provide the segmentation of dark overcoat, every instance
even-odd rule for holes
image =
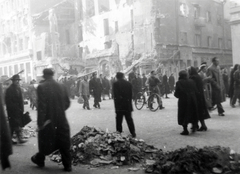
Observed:
[[[66,88],[52,79],[48,79],[39,85],[37,89],[38,101],[38,109],[37,124],[39,128],[38,138],[39,152],[43,153],[43,154],[47,155],[60,148],[70,149],[70,128],[65,114],[65,110],[69,108],[70,102]],[[51,123],[44,125],[48,119]]]
[[[172,92],[174,90],[175,80],[174,76],[172,74],[169,78],[169,83],[170,91]]]
[[[230,99],[233,97],[234,89],[234,73],[236,70],[237,69],[232,69],[230,73],[230,82],[229,86],[228,95]]]
[[[110,90],[110,81],[106,78],[104,78],[103,81],[103,83],[102,83],[104,91],[103,90],[104,94],[109,94]]]
[[[4,170],[6,168],[10,167],[10,163],[8,159],[9,155],[13,154],[12,153],[12,144],[10,132],[6,119],[6,118],[3,105],[2,91],[1,84],[0,85],[0,151],[1,161],[2,169]]]
[[[201,76],[197,73],[196,69],[195,71],[192,75],[191,73],[189,78],[193,80],[194,81],[197,88],[197,90],[196,94],[197,100],[198,112],[199,120],[202,120],[210,118],[209,112],[208,111],[207,106],[205,101],[204,92],[203,82]]]
[[[121,111],[131,112],[133,111],[132,102],[132,87],[131,83],[123,79],[120,79],[113,83],[113,91],[115,110],[116,112]]]
[[[170,93],[169,82],[168,84],[168,79],[167,75],[164,75],[162,79],[162,83],[164,90],[164,94],[169,94]]]
[[[142,91],[142,79],[140,78],[133,78],[132,81],[131,85],[132,84],[133,96],[134,100],[136,96],[137,98],[137,93]]]
[[[99,78],[94,78],[90,80],[89,85],[90,91],[92,91],[93,96],[95,100],[96,101],[101,102],[101,96],[103,89],[102,83],[101,83]]]
[[[226,94],[228,94],[229,88],[229,82],[228,84],[229,78],[227,73],[223,73],[223,75],[222,75],[225,89]]]
[[[212,66],[211,64],[207,70],[207,76],[212,78],[209,80],[211,81],[212,91],[212,100],[213,104],[216,104],[224,102],[226,100],[225,93],[225,89],[221,73],[220,67],[218,65],[217,67],[212,64]]]
[[[18,127],[22,127],[22,118],[24,110],[23,96],[21,90],[20,86],[12,84],[6,89],[5,98],[5,100],[9,122],[11,128]]]
[[[189,123],[197,124],[198,120],[198,114],[197,101],[196,94],[197,90],[194,81],[190,79],[179,79],[176,84],[176,87],[174,95],[177,99],[178,97],[178,124],[184,126],[185,126]]]

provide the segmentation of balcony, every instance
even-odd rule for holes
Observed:
[[[200,17],[196,19],[195,18],[194,23],[195,27],[205,27],[206,25],[206,23],[205,18],[201,17]]]

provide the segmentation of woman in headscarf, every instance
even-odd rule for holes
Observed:
[[[197,130],[200,131],[207,131],[207,127],[204,120],[210,118],[205,101],[204,94],[204,90],[203,83],[202,79],[195,68],[193,67],[189,67],[188,70],[189,78],[193,80],[194,81],[197,88],[197,92],[196,94],[197,96],[198,114],[201,125],[201,127]]]
[[[182,69],[179,73],[179,79],[176,84],[176,88],[174,94],[175,97],[178,98],[178,124],[182,126],[183,128],[183,132],[179,133],[182,135],[188,135],[189,133],[187,127],[189,123],[192,123],[193,125],[193,132],[195,132],[197,126],[198,118],[198,111],[196,93],[197,93],[197,89],[195,84],[194,81],[188,78],[187,71],[183,70]]]

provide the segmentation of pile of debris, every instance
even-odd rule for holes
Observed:
[[[235,174],[240,173],[240,155],[235,153],[234,151],[229,148],[221,147],[220,146],[206,147],[198,149],[198,148],[191,146],[186,146],[188,147],[178,149],[174,151],[170,152],[164,152],[160,149],[156,154],[156,162],[152,165],[148,166],[145,171],[148,173],[154,173],[177,174],[181,173],[188,174],[212,174],[210,173]]]
[[[71,152],[73,160],[73,165],[77,165],[78,163],[85,164],[89,164],[94,166],[98,166],[106,164],[111,164],[119,166],[124,165],[128,165],[136,163],[140,163],[144,164],[146,159],[154,159],[154,154],[159,150],[153,146],[148,145],[142,140],[133,139],[133,138],[115,133],[107,133],[101,130],[86,126],[78,133],[72,137],[72,143]],[[51,155],[51,160],[56,162],[61,163],[61,158],[59,152],[59,150]]]
[[[33,127],[29,126],[27,126],[23,128],[22,131],[22,136],[23,138],[27,138],[27,139],[32,137],[36,137],[37,135],[36,131]]]
[[[73,165],[82,164],[87,164],[95,167],[98,166],[111,164],[116,166],[127,165],[131,165],[136,163],[140,163],[146,169],[145,172],[150,173],[158,173],[175,174],[179,173],[190,174],[194,173],[198,174],[203,173],[223,173],[240,171],[240,155],[235,153],[228,148],[224,148],[219,146],[199,148],[189,146],[169,152],[163,152],[160,148],[160,150],[151,145],[147,145],[143,140],[139,139],[139,140],[116,133],[110,133],[91,127],[85,126],[82,130],[72,137],[71,142],[72,140],[71,152],[73,159]],[[59,151],[56,151],[50,156],[53,161],[61,163],[61,157]]]

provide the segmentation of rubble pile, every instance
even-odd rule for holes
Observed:
[[[164,152],[160,150],[156,153],[156,163],[150,166],[145,170],[147,173],[174,174],[178,174],[182,173],[187,174],[210,174],[214,173],[231,174],[235,174],[240,173],[240,155],[236,153],[228,148],[218,146],[199,148],[201,149],[191,146],[186,146],[188,147],[178,149],[174,151],[170,152]]]
[[[34,128],[30,126],[26,126],[28,127],[24,127],[22,130],[22,134],[21,132],[23,138],[27,138],[36,137],[37,135],[37,134]]]
[[[189,146],[175,150],[176,151],[165,152],[156,148],[152,145],[148,145],[141,139],[137,140],[127,136],[121,135],[117,133],[109,133],[92,127],[84,126],[82,130],[72,137],[71,142],[72,140],[71,152],[73,159],[73,165],[82,164],[87,164],[96,167],[98,166],[111,164],[115,166],[128,165],[139,163],[145,168],[145,173],[168,174],[208,174],[214,173],[231,174],[238,172],[240,173],[240,155],[235,153],[228,148],[218,146],[199,148]],[[56,151],[50,156],[53,161],[61,163],[61,157],[59,151]]]
[[[84,164],[89,164],[94,166],[98,166],[106,164],[111,164],[119,166],[123,165],[127,165],[137,163],[145,163],[145,159],[152,159],[154,158],[153,154],[159,150],[150,145],[148,145],[142,140],[133,139],[133,138],[115,133],[107,133],[101,130],[92,127],[84,126],[81,131],[72,137],[72,141],[71,152],[73,160],[73,164],[76,165],[79,163]],[[61,163],[60,153],[57,151],[51,155],[51,160],[56,162]]]

